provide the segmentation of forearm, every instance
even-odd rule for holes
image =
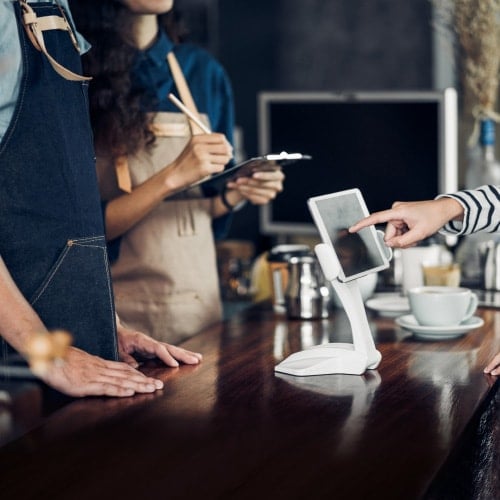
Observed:
[[[36,313],[24,297],[12,279],[10,274],[5,265],[4,261],[0,258],[0,335],[13,347],[22,353],[27,342],[34,334],[46,331],[46,328]]]
[[[125,233],[141,220],[168,196],[197,181],[222,170],[232,157],[232,151],[224,136],[220,134],[208,134],[193,137],[178,157],[171,163],[140,185],[134,188],[133,192],[127,195],[123,195],[108,202],[105,215],[107,240],[111,240]],[[220,207],[217,207],[217,216],[223,215]]]
[[[439,197],[435,200],[436,207],[435,211],[438,217],[436,221],[441,227],[447,223],[453,221],[458,222],[462,222],[464,217],[464,208],[455,198],[447,196]]]
[[[125,194],[109,201],[106,207],[105,219],[106,221],[106,237],[108,241],[112,240],[122,235],[128,231],[145,217],[169,195],[175,191],[175,185],[166,181],[167,178],[163,169],[162,171],[153,176],[142,184],[138,186],[129,194]]]

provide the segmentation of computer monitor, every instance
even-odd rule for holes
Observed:
[[[397,91],[322,93],[300,92],[262,92],[258,98],[259,148],[261,154],[284,151],[311,155],[312,159],[285,167],[284,191],[271,203],[260,207],[260,231],[267,235],[310,235],[317,233],[307,206],[307,198],[353,188],[360,188],[370,212],[386,209],[396,200],[405,201],[432,199],[439,193],[456,191],[458,187],[457,134],[457,97],[454,88],[441,91]]]

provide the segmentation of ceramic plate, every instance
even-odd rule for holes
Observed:
[[[419,325],[413,315],[405,315],[397,318],[395,321],[401,327],[412,332],[416,337],[428,340],[445,340],[459,337],[474,329],[478,328],[484,324],[484,322],[482,318],[475,316],[458,325],[450,326],[441,326],[435,327]]]
[[[365,304],[368,308],[378,312],[380,316],[389,317],[397,317],[410,311],[408,298],[395,293],[388,294],[379,294],[367,300]]]

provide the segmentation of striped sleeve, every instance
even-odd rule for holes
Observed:
[[[463,222],[451,221],[445,225],[441,233],[448,234],[462,235],[471,234],[477,232],[499,232],[500,228],[500,186],[489,185],[485,185],[473,190],[464,190],[451,194],[438,195],[436,199],[446,197],[453,198],[461,204],[464,209],[464,213]]]

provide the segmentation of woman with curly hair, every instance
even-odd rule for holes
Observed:
[[[77,26],[94,47],[84,61],[84,68],[93,78],[90,88],[90,108],[97,153],[97,167],[101,196],[105,204],[106,235],[110,245],[112,257],[116,257],[111,269],[118,314],[127,325],[147,332],[157,339],[179,342],[222,318],[214,240],[226,231],[230,213],[247,200],[255,204],[268,203],[282,188],[283,175],[281,171],[263,172],[227,183],[220,193],[213,188],[201,187],[178,193],[180,189],[224,169],[232,157],[233,102],[230,83],[222,66],[205,51],[193,45],[179,42],[179,32],[173,29],[173,0],[73,0],[72,5]],[[207,134],[174,107],[167,96],[173,93],[214,132]]]

